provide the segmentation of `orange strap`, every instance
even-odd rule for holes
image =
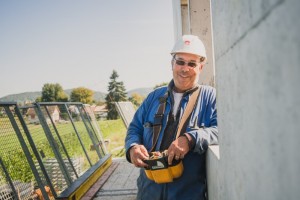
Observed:
[[[180,135],[181,130],[184,124],[190,115],[194,107],[198,96],[200,92],[200,87],[198,87],[196,91],[191,94],[193,95],[191,95],[185,110],[184,111],[182,118],[180,120],[177,131],[176,137],[177,139]]]

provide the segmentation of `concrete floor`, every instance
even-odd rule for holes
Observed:
[[[93,200],[135,200],[136,198],[137,190],[136,181],[139,174],[139,169],[135,167],[124,159],[123,158],[121,159],[113,159],[113,163],[118,163],[118,164],[115,170],[104,184],[97,193]]]

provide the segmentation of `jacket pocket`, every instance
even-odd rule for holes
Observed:
[[[145,147],[149,150],[151,149],[152,145],[153,128],[153,124],[151,122],[147,122],[142,126],[144,127],[143,134],[143,142]]]

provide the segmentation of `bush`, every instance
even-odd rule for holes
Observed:
[[[28,162],[27,161],[26,157],[23,151],[21,149],[19,150],[12,151],[7,154],[4,154],[3,158],[2,156],[2,160],[12,180],[18,180],[24,182],[31,182],[34,178],[34,177]],[[0,175],[4,177],[6,176],[3,174]],[[1,172],[2,174],[3,173],[2,169]]]

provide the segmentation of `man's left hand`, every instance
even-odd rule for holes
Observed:
[[[188,153],[189,149],[189,142],[186,136],[181,136],[176,139],[176,140],[172,142],[168,149],[168,162],[170,166],[172,164],[172,160],[175,158],[176,160],[183,159],[186,154]]]

